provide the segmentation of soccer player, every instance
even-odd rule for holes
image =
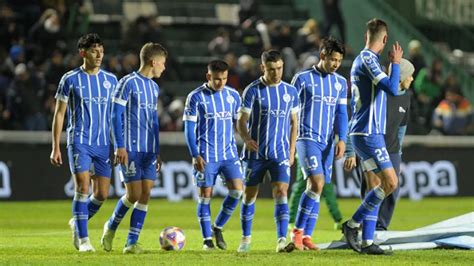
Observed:
[[[372,242],[379,206],[383,199],[396,189],[398,180],[386,148],[384,137],[386,126],[386,93],[397,96],[399,87],[400,71],[399,64],[404,52],[398,42],[394,43],[390,55],[390,60],[392,64],[392,70],[389,77],[384,73],[379,62],[379,56],[384,49],[388,38],[388,25],[380,19],[372,19],[367,24],[367,30],[365,35],[366,43],[365,49],[354,60],[351,71],[351,90],[352,94],[351,105],[353,115],[351,120],[350,135],[352,144],[356,153],[361,159],[362,166],[369,179],[368,183],[373,184],[373,189],[368,191],[362,203],[354,214],[351,219],[345,222],[342,229],[347,242],[353,250],[366,254],[380,255],[387,253]],[[365,219],[375,221],[364,226],[362,247],[358,241],[358,228]]]
[[[410,101],[410,95],[406,92],[413,80],[413,75],[415,68],[411,62],[402,58],[399,65],[400,71],[400,81],[399,85],[398,96],[387,95],[387,124],[386,133],[384,137],[390,159],[399,180],[403,138],[404,138],[409,117]],[[376,222],[376,231],[386,231],[390,224],[400,188],[398,185],[396,190],[385,198],[382,202],[379,209],[377,220],[365,218],[363,222],[363,228],[371,228],[374,226],[365,224],[372,223]],[[345,170],[350,171],[355,167],[359,167],[357,174],[364,173],[361,165],[356,163],[356,158],[349,138],[347,145],[344,166]],[[365,193],[373,189],[376,184],[368,183],[364,175],[359,176],[361,183],[361,194],[363,198]],[[364,237],[367,235],[363,233],[363,240],[367,241]],[[389,72],[390,74],[392,69],[390,65]]]
[[[292,252],[295,244],[286,242],[286,237],[289,219],[289,212],[287,202],[287,194],[290,178],[290,167],[294,160],[297,131],[298,96],[295,88],[282,80],[283,70],[283,62],[281,52],[274,50],[262,52],[261,56],[263,76],[248,85],[243,94],[243,102],[238,121],[238,130],[245,143],[242,153],[243,160],[247,163],[245,175],[246,184],[241,211],[241,220],[243,236],[237,252],[248,252],[250,248],[252,222],[255,210],[255,204],[260,184],[263,180],[268,171],[271,177],[272,193],[275,203],[275,209],[274,214],[277,232],[277,252]]]
[[[234,89],[226,85],[228,73],[228,64],[221,60],[212,60],[207,67],[207,82],[192,91],[187,98],[183,119],[185,123],[185,136],[190,153],[193,158],[195,184],[198,188],[198,197],[197,214],[203,237],[203,250],[215,249],[212,239],[212,232],[216,239],[217,246],[221,249],[227,248],[222,232],[223,227],[232,214],[242,194],[242,171],[234,136],[235,123],[241,103],[239,93]],[[223,202],[222,207],[214,223],[211,228],[211,217],[210,204],[213,188],[218,174],[224,179],[229,191]]]
[[[159,150],[159,131],[157,107],[160,87],[152,78],[159,78],[165,69],[167,51],[159,43],[145,43],[140,52],[140,69],[127,75],[120,80],[114,95],[112,110],[112,127],[115,149],[115,163],[121,165],[126,190],[126,194],[120,198],[111,217],[104,225],[104,231],[101,240],[101,244],[106,251],[111,251],[113,239],[118,226],[129,209],[133,206],[130,222],[130,227],[123,253],[137,254],[142,252],[142,248],[137,243],[147,212],[150,193],[156,179],[161,166],[161,162]]]
[[[82,66],[70,71],[63,75],[58,87],[56,95],[56,104],[52,127],[52,152],[50,158],[51,163],[55,166],[62,166],[62,157],[60,149],[60,137],[63,126],[66,110],[68,115],[67,130],[67,146],[69,166],[74,178],[75,192],[72,208],[73,218],[69,223],[73,232],[73,245],[81,252],[91,252],[95,251],[89,240],[88,233],[88,220],[97,212],[108,195],[112,170],[110,160],[110,129],[109,124],[112,93],[117,83],[116,77],[112,74],[101,69],[100,67],[104,54],[103,43],[97,34],[89,33],[80,38],[77,45],[80,55],[83,59]],[[89,198],[89,185],[91,181],[90,171],[92,163],[95,174],[92,178],[93,193]]]
[[[345,150],[345,145],[348,119],[347,114],[347,82],[345,78],[336,73],[341,64],[345,51],[342,43],[332,38],[324,38],[320,46],[320,60],[316,66],[296,74],[292,82],[299,91],[300,109],[300,126],[297,144],[298,157],[302,161],[304,176],[307,181],[307,187],[300,199],[294,228],[292,232],[292,239],[299,250],[320,250],[317,246],[313,244],[311,236],[316,224],[319,213],[320,197],[325,183],[330,183],[334,155],[337,159],[342,157]],[[337,125],[339,133],[337,143],[334,129]]]

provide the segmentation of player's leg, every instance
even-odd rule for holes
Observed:
[[[217,246],[221,249],[225,250],[227,246],[223,236],[222,229],[233,213],[242,195],[243,183],[242,184],[243,175],[240,161],[238,158],[234,160],[229,160],[224,163],[221,167],[220,171],[221,175],[225,178],[227,187],[229,191],[222,204],[221,210],[218,214],[213,227],[212,227]]]
[[[288,191],[291,171],[288,160],[279,162],[277,161],[269,161],[269,168],[268,166],[272,181],[272,195],[275,203],[274,212],[274,216],[276,225],[277,237],[277,241],[276,252],[292,252],[295,247],[293,242],[287,243],[286,235],[287,235],[289,220],[288,196]]]
[[[68,156],[70,169],[73,174],[75,188],[75,192],[72,207],[72,211],[73,217],[69,224],[73,232],[73,243],[76,249],[77,249],[81,252],[90,252],[95,250],[90,243],[88,235],[88,211],[87,204],[89,192],[90,178],[89,170],[92,160],[85,146],[83,145],[70,145],[68,148]]]
[[[365,170],[368,172],[373,171],[381,179],[381,184],[368,191],[362,203],[349,221],[343,224],[343,232],[349,245],[356,251],[361,251],[357,238],[357,230],[364,219],[369,215],[378,215],[373,211],[379,206],[383,199],[393,191],[397,184],[397,179],[389,157],[385,147],[385,143],[382,135],[376,135],[372,136],[350,136],[356,152],[360,157]],[[368,254],[384,254],[378,251],[383,251],[378,246],[372,245],[370,246]],[[372,247],[378,248],[376,253],[371,251]]]
[[[263,160],[251,160],[244,162],[245,184],[245,188],[242,200],[241,209],[241,215],[240,215],[242,231],[242,237],[241,242],[237,250],[239,252],[248,252],[250,249],[252,224],[255,211],[255,203],[258,193],[259,185],[263,180],[266,170]]]
[[[123,251],[124,254],[137,254],[142,252],[141,248],[138,244],[138,239],[144,224],[148,209],[148,204],[151,190],[157,177],[156,165],[157,161],[156,162],[157,155],[154,153],[141,153],[142,158],[141,159],[140,166],[142,170],[141,173],[141,190],[137,200],[134,205],[134,208],[131,214],[130,227],[126,245]]]
[[[110,185],[110,179],[112,171],[112,168],[110,160],[110,147],[107,146],[103,147],[97,147],[92,151],[93,155],[93,167],[94,173],[91,178],[92,182],[92,194],[89,198],[88,201],[89,219],[93,217],[98,211],[104,202],[108,197]]]
[[[376,228],[379,231],[383,231],[387,230],[390,224],[393,214],[396,203],[397,202],[400,188],[399,184],[393,193],[387,196],[382,202],[379,209],[378,218]],[[389,156],[395,171],[397,175],[399,181],[400,171],[401,157],[399,153],[390,153]]]
[[[298,156],[296,156],[295,164],[296,166],[296,178],[291,188],[291,194],[289,200],[289,215],[290,213],[289,227],[292,228],[295,221],[298,209],[298,206],[300,198],[306,187],[306,181],[303,176],[302,166]]]
[[[205,166],[204,172],[194,171],[195,183],[198,189],[198,194],[197,215],[199,222],[203,238],[203,249],[206,250],[214,249],[215,247],[212,238],[211,215],[211,210],[210,205],[212,194],[214,184],[217,176],[220,163],[210,163],[208,162]]]
[[[140,178],[141,170],[138,164],[138,152],[128,152],[128,165],[119,165],[123,175],[126,192],[117,202],[114,210],[110,218],[105,222],[101,239],[101,245],[105,251],[112,251],[112,245],[115,233],[122,220],[128,211],[139,198],[141,191]]]
[[[324,182],[322,156],[322,149],[316,142],[301,140],[297,142],[297,149],[299,157],[301,158],[305,177],[307,183],[307,187],[305,191],[301,196],[298,207],[298,211],[295,222],[295,226],[292,232],[292,240],[297,248],[300,250],[304,249],[303,241],[304,229],[313,211],[313,208],[315,208],[313,216],[318,215],[319,211],[319,202]]]

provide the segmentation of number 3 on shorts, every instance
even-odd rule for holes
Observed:
[[[316,156],[312,156],[310,157],[306,157],[305,160],[307,168],[312,169],[314,169],[318,167],[318,161]],[[312,161],[312,163],[309,162]]]

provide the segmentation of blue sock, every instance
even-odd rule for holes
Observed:
[[[242,194],[242,191],[236,190],[230,190],[228,195],[226,197],[223,202],[222,207],[215,221],[215,226],[218,228],[222,229],[222,228],[229,219],[235,209]]]
[[[383,190],[379,185],[372,190],[367,193],[365,198],[364,200],[358,209],[353,216],[352,219],[355,223],[360,224],[364,219],[370,213],[381,203],[385,196],[385,192]]]
[[[305,228],[307,220],[311,213],[315,202],[317,199],[319,202],[319,195],[309,190],[306,190],[301,196],[298,208],[298,211],[295,222],[295,228],[297,229],[301,229]]]
[[[242,202],[241,207],[241,225],[244,237],[250,237],[251,235],[252,223],[255,211],[255,202],[253,201],[248,203]]]
[[[76,192],[75,193],[72,206],[73,217],[75,221],[75,224],[78,235],[80,239],[87,238],[88,236],[88,210],[87,206],[88,196],[89,195]]]
[[[314,204],[311,213],[308,218],[306,224],[304,228],[304,236],[308,236],[311,237],[315,227],[319,215],[320,201],[318,197]]]
[[[147,209],[148,205],[142,204],[141,204],[137,202],[135,205],[131,215],[129,232],[127,240],[127,246],[132,245],[137,243],[139,236],[140,233],[144,223],[145,218],[147,213]]]
[[[104,201],[100,201],[95,198],[93,194],[88,198],[87,206],[89,214],[88,220],[89,219],[91,219],[98,211],[102,205]]]
[[[275,206],[274,215],[276,224],[277,234],[278,239],[282,238],[286,238],[287,230],[288,230],[289,216],[289,210],[287,202],[287,196],[275,199]]]
[[[206,198],[200,197],[198,202],[197,209],[197,214],[201,229],[203,237],[205,240],[210,239],[212,239],[211,225],[211,221],[210,198]]]
[[[121,197],[117,203],[112,216],[110,217],[108,225],[110,230],[117,230],[118,226],[129,209],[133,204],[129,202],[125,195]]]
[[[372,244],[376,227],[376,225],[378,217],[378,213],[380,205],[378,205],[364,218],[363,222],[362,235],[362,242],[363,246],[368,246]]]

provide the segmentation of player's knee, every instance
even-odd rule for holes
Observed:
[[[273,195],[275,199],[278,198],[279,198],[287,197],[287,190],[282,188],[277,188],[273,190]]]
[[[130,194],[132,195],[128,195],[127,198],[129,202],[133,204],[139,200],[140,199],[140,195],[134,194]]]
[[[228,195],[233,198],[236,199],[240,199],[242,197],[243,191],[241,190],[229,190],[229,194]]]
[[[98,200],[99,201],[103,201],[107,200],[108,196],[108,193],[105,191],[99,191],[99,192],[94,194],[94,198]]]

